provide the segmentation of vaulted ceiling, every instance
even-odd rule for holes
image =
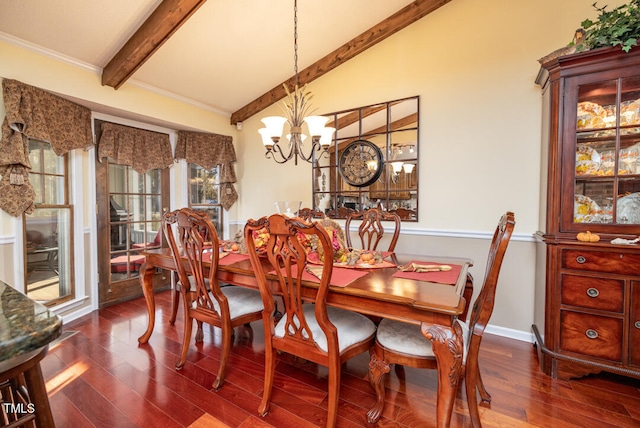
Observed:
[[[144,86],[230,116],[231,123],[246,119],[284,96],[283,83],[293,84],[293,0],[28,0],[3,0],[0,4],[0,39],[32,49],[93,70],[100,74],[102,83],[116,89],[127,83]],[[450,1],[446,0],[298,0],[298,65],[301,85],[311,81]]]

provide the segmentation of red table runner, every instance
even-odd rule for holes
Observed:
[[[249,255],[247,254],[235,253],[227,253],[227,255],[219,259],[219,265],[228,265],[232,264],[249,259]]]
[[[332,277],[331,275],[330,285],[340,287],[345,287],[350,283],[366,275],[369,272],[355,269],[335,268],[335,266],[332,271]],[[314,282],[319,282],[318,276],[306,270],[302,275],[302,279]],[[322,267],[318,266],[313,267],[321,270],[312,269],[321,275],[321,271]],[[297,267],[293,266],[292,273],[295,277],[297,273]],[[269,273],[271,274],[275,274],[275,269]]]

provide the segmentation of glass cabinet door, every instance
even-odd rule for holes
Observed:
[[[567,158],[574,157],[575,161],[573,175],[573,211],[571,220],[574,226],[580,224],[598,224],[597,230],[623,232],[619,227],[640,225],[640,76],[631,76],[577,85],[577,103],[571,112],[576,114],[575,125],[575,146],[567,145],[574,153],[568,151],[564,153]]]

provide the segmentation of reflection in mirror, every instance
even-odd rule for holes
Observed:
[[[330,119],[326,126],[336,127],[334,142],[328,155],[315,159],[313,166],[313,199],[314,209],[325,212],[330,218],[346,218],[349,212],[380,206],[385,210],[396,211],[404,221],[418,221],[418,200],[419,96],[408,98],[326,114]],[[362,139],[380,147],[382,154],[379,164],[369,157],[364,148],[360,149]],[[372,174],[374,168],[381,168],[380,174],[374,182],[367,182],[367,176],[374,177],[378,174]],[[341,156],[349,146],[350,156]],[[361,157],[352,154],[359,150],[363,151]]]

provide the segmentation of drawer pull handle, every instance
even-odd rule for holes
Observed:
[[[592,329],[588,329],[585,334],[586,334],[587,337],[591,339],[596,339],[598,336],[598,334],[596,330]]]
[[[634,324],[635,328],[636,328],[640,329],[640,321],[636,321]]]
[[[586,258],[583,256],[578,256],[576,259],[577,263],[582,264],[586,262]]]
[[[588,288],[587,290],[587,294],[588,296],[593,298],[598,297],[599,293],[598,289],[594,288]]]

